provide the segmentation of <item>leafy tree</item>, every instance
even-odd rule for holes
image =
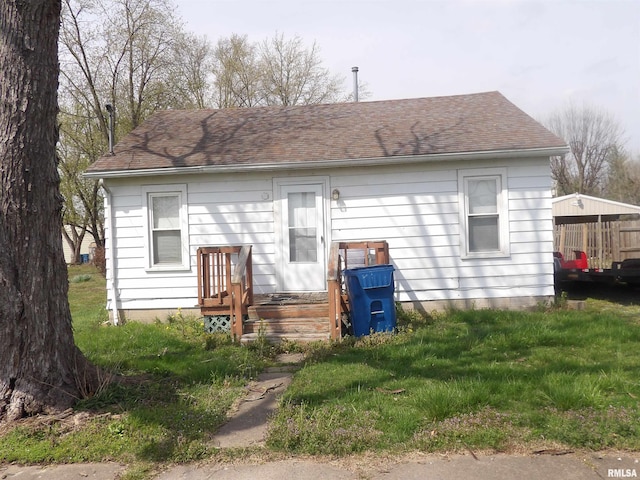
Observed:
[[[212,78],[213,48],[207,38],[189,33],[178,32],[173,51],[174,58],[170,68],[170,83],[175,93],[175,97],[172,103],[177,108],[194,108],[199,109],[211,107],[212,101]]]
[[[104,224],[102,198],[97,182],[83,179],[81,175],[87,167],[108,150],[109,125],[106,104],[112,105],[117,113],[116,137],[123,136],[158,109],[204,107],[208,101],[208,77],[207,59],[210,54],[210,47],[206,39],[196,37],[185,32],[170,0],[113,0],[98,2],[94,0],[63,0],[61,35],[61,105],[60,126],[61,130],[60,167],[66,204],[64,221],[76,227],[77,231],[91,233],[98,248],[104,245]],[[67,239],[68,243],[79,253],[80,236]]]
[[[60,0],[4,0],[0,5],[0,142],[0,331],[3,344],[0,350],[0,421],[13,421],[25,416],[62,410],[72,405],[76,399],[92,392],[98,384],[96,371],[74,344],[67,294],[67,272],[61,244],[61,200],[56,156],[57,128],[58,44],[61,4]]]
[[[579,108],[571,103],[568,107],[551,115],[545,123],[548,128],[566,141],[570,147],[570,153],[563,157],[553,158],[552,163],[552,173],[557,189],[558,196],[574,193],[581,193],[598,196],[604,192],[608,169],[616,153],[622,149],[622,130],[616,121],[607,113],[599,109],[585,105]]]
[[[260,47],[261,87],[266,105],[304,105],[322,103],[331,103],[346,99],[342,91],[342,85],[343,81],[340,77],[331,75],[328,69],[323,67],[319,55],[319,50],[315,42],[309,49],[305,49],[301,38],[296,36],[288,40],[281,34],[264,41]]]
[[[636,205],[640,205],[640,157],[633,159],[624,151],[616,151],[612,156],[609,169],[605,193],[606,198],[622,202]]]
[[[104,238],[104,225],[102,213],[103,204],[102,197],[99,192],[99,183],[82,177],[84,172],[94,159],[104,153],[106,144],[103,140],[99,124],[86,116],[85,110],[77,107],[74,112],[64,112],[59,115],[59,121],[62,126],[59,147],[59,156],[64,160],[59,163],[59,169],[61,177],[61,184],[60,188],[65,200],[63,211],[63,236],[72,250],[75,262],[80,260],[80,248],[84,239],[88,232],[97,232],[93,236],[95,242],[96,236],[100,240]],[[100,242],[96,246],[103,246]]]
[[[261,75],[256,46],[249,43],[247,36],[234,35],[219,40],[214,50],[213,66],[215,97],[214,103],[217,108],[250,107],[262,104],[263,95],[260,90]]]
[[[221,39],[214,48],[205,37],[198,37],[185,31],[171,0],[63,0],[61,33],[60,144],[60,171],[65,199],[64,222],[75,227],[65,238],[79,261],[80,243],[84,234],[92,235],[97,248],[104,246],[104,222],[102,198],[98,183],[81,178],[85,168],[108,151],[109,119],[106,104],[112,105],[117,115],[115,137],[120,138],[137,126],[156,110],[169,108],[246,107],[262,105],[291,105],[345,100],[350,97],[341,93],[341,80],[322,67],[317,46],[306,49],[298,36],[287,41],[282,34],[260,44],[251,44],[245,36],[234,35],[227,39]]]
[[[215,104],[218,108],[245,107],[271,105],[300,105],[346,101],[349,97],[343,90],[344,79],[331,73],[322,64],[319,54],[319,49],[315,43],[309,48],[305,47],[301,38],[297,36],[287,40],[281,33],[260,43],[250,43],[246,36],[233,35],[229,38],[221,39],[214,50]]]

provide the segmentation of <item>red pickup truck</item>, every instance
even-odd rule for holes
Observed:
[[[554,252],[554,273],[556,286],[560,285],[564,282],[594,282],[625,283],[631,286],[640,286],[640,259],[636,258],[632,259],[627,259],[621,262],[613,262],[611,269],[593,268],[589,268],[588,264],[588,260],[585,252],[576,250],[574,259],[566,260],[561,252]]]

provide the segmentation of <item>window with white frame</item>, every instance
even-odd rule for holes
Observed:
[[[143,197],[146,209],[148,239],[147,252],[147,266],[152,269],[180,269],[189,267],[187,236],[188,226],[186,216],[186,185],[165,185],[163,186],[150,186],[144,187]]]
[[[504,256],[509,254],[508,215],[508,207],[506,187],[506,169],[487,169],[485,170],[471,170],[459,172],[459,187],[462,234],[461,233],[462,256],[469,257]]]

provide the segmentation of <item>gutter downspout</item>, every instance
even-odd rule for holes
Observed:
[[[101,177],[99,181],[100,187],[104,190],[105,194],[106,219],[107,223],[106,227],[108,232],[108,243],[109,259],[108,270],[111,274],[107,281],[107,288],[110,293],[111,301],[112,320],[113,324],[117,326],[119,323],[118,296],[117,291],[117,279],[115,265],[114,238],[114,234],[112,216],[112,197],[110,191]]]

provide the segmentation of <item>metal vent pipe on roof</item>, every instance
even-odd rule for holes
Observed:
[[[353,66],[355,67],[352,67],[353,77],[353,81],[354,85],[353,86],[354,90],[353,94],[354,98],[354,102],[358,102],[358,73],[359,69],[357,66]]]
[[[114,156],[114,132],[115,124],[114,120],[115,114],[115,110],[111,104],[106,104],[105,107],[109,114],[108,131],[108,141],[109,153]]]

